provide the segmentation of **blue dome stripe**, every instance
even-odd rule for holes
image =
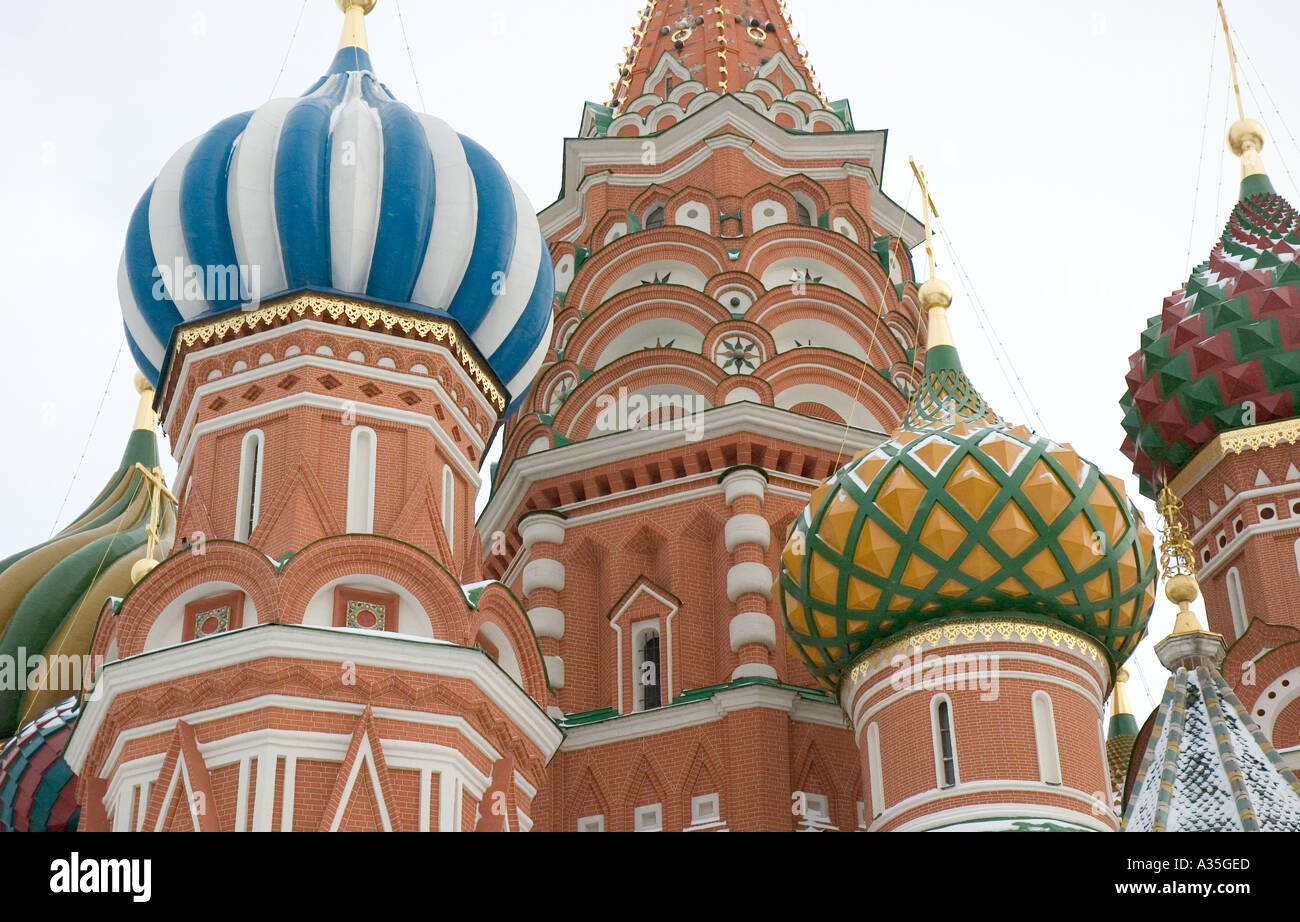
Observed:
[[[485,319],[503,284],[509,268],[515,245],[518,221],[511,184],[500,164],[482,146],[461,134],[461,141],[476,184],[478,205],[478,219],[475,249],[460,287],[448,309],[449,313],[471,337]]]
[[[175,327],[241,306],[243,294],[257,282],[256,298],[263,301],[293,292],[312,291],[349,295],[452,319],[475,346],[515,407],[548,354],[554,295],[550,255],[529,200],[488,151],[440,120],[405,107],[376,79],[368,53],[348,47],[335,55],[330,71],[301,98],[272,100],[252,112],[230,117],[184,146],[168,160],[131,216],[117,280],[127,345],[138,366],[155,384],[168,365]]]
[[[353,72],[373,70],[371,59],[367,50],[354,46],[340,49],[336,54],[326,76],[345,74]]]
[[[136,304],[150,330],[165,347],[170,339],[172,329],[183,322],[182,316],[167,294],[155,261],[149,225],[149,213],[153,189],[152,183],[137,205],[128,226],[125,253],[125,262],[130,282],[130,290]],[[155,297],[155,290],[160,291],[160,297]]]
[[[230,227],[227,194],[213,194],[213,190],[225,190],[228,186],[232,148],[254,113],[250,111],[225,119],[205,135],[191,156],[184,169],[181,191],[181,219],[186,247],[192,263],[203,272],[207,281],[215,281],[226,290],[224,299],[220,288],[211,291],[205,283],[205,296],[214,311],[220,312],[237,308],[242,302],[238,274],[232,281],[226,271],[231,266],[238,273],[238,263]],[[235,282],[235,291],[229,291],[230,281]]]
[[[379,227],[366,291],[370,296],[395,301],[405,301],[411,298],[428,246],[436,202],[436,184],[433,160],[423,125],[409,107],[376,94],[370,79],[366,78],[362,97],[378,111],[383,133],[383,180]]]
[[[543,236],[541,258],[532,294],[521,316],[517,319],[510,335],[487,360],[504,382],[510,382],[527,363],[541,340],[552,313],[554,294],[553,270],[550,263],[549,248]]]
[[[130,328],[124,321],[123,325],[126,338],[126,344],[130,353],[136,362],[137,366],[156,389],[162,369],[146,357],[137,344]]]
[[[328,85],[315,95],[305,99],[291,109],[285,120],[276,157],[275,184],[276,212],[288,288],[331,286],[332,281],[330,261],[329,186],[329,129],[332,112],[341,98],[347,79],[335,78],[333,89]]]

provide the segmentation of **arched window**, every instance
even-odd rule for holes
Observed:
[[[1238,637],[1245,633],[1248,623],[1248,618],[1239,571],[1235,567],[1228,570],[1226,580],[1231,615],[1235,631]]]
[[[813,222],[811,214],[806,205],[802,202],[796,202],[796,215],[798,224],[804,226],[812,226]]]
[[[879,729],[877,723],[871,723],[867,730],[868,764],[870,779],[870,791],[872,814],[873,818],[878,817],[884,812],[885,806],[882,774]]]
[[[959,780],[955,750],[955,741],[951,703],[947,695],[936,695],[932,700],[932,730],[937,784],[941,789],[955,786]]]
[[[442,523],[449,547],[454,548],[455,500],[455,482],[453,472],[449,466],[444,466],[442,477]]]
[[[660,707],[662,703],[662,671],[659,630],[657,626],[649,626],[637,632],[634,643],[634,653],[635,710],[646,710]]]
[[[376,474],[377,441],[375,432],[371,428],[358,426],[352,429],[348,479],[347,533],[369,533],[373,531],[374,497]]]
[[[1050,696],[1046,691],[1039,690],[1032,695],[1033,719],[1040,776],[1040,780],[1048,784],[1060,785],[1062,780],[1058,744],[1052,701]]]
[[[261,430],[252,430],[245,435],[242,443],[236,508],[235,539],[246,543],[255,529],[260,511],[260,500],[264,447],[264,436]]]
[[[665,226],[665,208],[662,204],[652,209],[646,216],[644,227],[647,229],[661,228]]]

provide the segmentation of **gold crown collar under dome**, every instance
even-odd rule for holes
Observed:
[[[300,319],[330,321],[363,329],[375,329],[445,345],[498,413],[505,410],[507,402],[503,389],[466,336],[462,335],[454,322],[394,307],[375,305],[329,295],[312,293],[294,295],[269,302],[255,310],[231,312],[176,330],[176,350],[224,341],[227,337],[249,334]],[[173,356],[171,376],[175,375],[180,367]]]

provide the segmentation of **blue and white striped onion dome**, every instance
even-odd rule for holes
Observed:
[[[528,197],[488,151],[441,120],[399,103],[375,75],[367,51],[349,46],[339,51],[328,73],[300,98],[273,99],[254,111],[232,116],[178,150],[142,197],[131,218],[119,272],[119,292],[129,348],[144,375],[158,385],[175,327],[301,289],[338,293],[454,320],[473,342],[510,395],[508,413],[523,399],[546,354],[553,320],[554,277],[548,249]],[[231,267],[240,267],[236,284],[229,283]]]

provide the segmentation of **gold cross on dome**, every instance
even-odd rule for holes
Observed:
[[[178,505],[178,500],[167,487],[162,470],[158,466],[151,469],[137,462],[133,467],[147,482],[150,495],[150,510],[147,528],[148,540],[146,554],[146,559],[153,560],[157,545],[160,541],[159,528],[161,515],[160,502],[163,497],[169,500],[174,506]]]
[[[933,250],[932,218],[938,218],[939,214],[931,196],[924,168],[917,164],[913,157],[909,157],[910,165],[922,192],[925,223],[925,236],[929,275],[932,279],[936,277],[936,262]]]

